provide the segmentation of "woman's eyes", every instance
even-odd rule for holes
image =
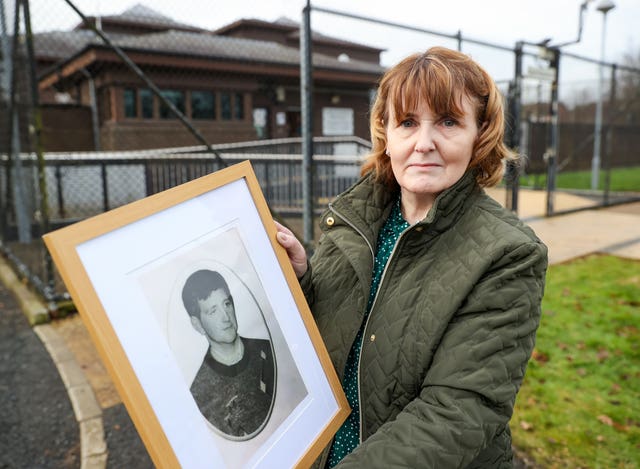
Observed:
[[[439,123],[443,126],[449,128],[454,127],[458,125],[458,121],[453,118],[446,117],[439,120]],[[399,126],[404,128],[408,128],[413,127],[417,125],[415,119],[405,119],[400,122]]]

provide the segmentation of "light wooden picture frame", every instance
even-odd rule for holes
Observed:
[[[348,403],[284,249],[275,241],[276,228],[250,163],[247,161],[44,235],[44,241],[156,467],[308,467],[328,443],[349,413]],[[190,281],[196,272],[218,272],[226,281],[225,305],[232,304],[237,335],[250,373],[239,382],[216,377],[202,380],[206,404],[202,404],[194,389],[216,342],[197,325],[205,323],[205,298],[189,303]],[[255,405],[244,389],[251,389],[262,404],[260,413],[246,411]],[[211,396],[225,398],[222,405]],[[198,305],[193,320],[193,304]]]

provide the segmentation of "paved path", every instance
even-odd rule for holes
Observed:
[[[0,260],[0,397],[0,469],[29,467],[92,468],[153,468],[152,463],[79,316],[74,314],[67,318],[31,328],[21,311],[28,317],[42,315],[43,307],[13,275],[9,268]],[[604,209],[582,211],[558,217],[544,218],[544,201],[539,194],[524,194],[520,198],[520,214],[548,246],[550,263],[559,263],[596,252],[605,252],[628,258],[640,260],[640,202]],[[589,203],[579,198],[559,201],[560,205]],[[491,193],[499,202],[505,198],[500,190]]]
[[[28,322],[12,292],[0,281],[0,469],[43,468],[66,468],[79,467],[81,450],[79,438],[79,425],[75,418],[68,394],[52,358]]]
[[[150,468],[154,467],[89,337],[88,332],[77,314],[49,323],[32,326],[30,322],[39,322],[44,306],[19,280],[0,256],[0,469],[95,469]]]

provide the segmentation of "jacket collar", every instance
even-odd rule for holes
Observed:
[[[373,242],[377,239],[377,234],[388,217],[394,200],[398,195],[397,191],[391,191],[384,185],[375,181],[371,173],[364,176],[349,189],[338,197],[329,207],[346,218]],[[417,223],[414,227],[422,226],[427,227],[437,233],[445,231],[462,215],[465,206],[464,202],[475,194],[479,194],[481,190],[477,184],[474,170],[468,170],[455,184],[441,193],[436,199],[433,205],[423,220]]]
[[[441,193],[436,199],[424,220],[418,223],[418,225],[430,225],[437,232],[442,232],[446,230],[458,220],[463,213],[466,206],[466,201],[482,192],[476,181],[475,170],[469,170],[455,184]]]

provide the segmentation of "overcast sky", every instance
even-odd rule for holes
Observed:
[[[565,43],[577,39],[580,6],[584,0],[442,0],[438,1],[418,0],[401,1],[395,0],[312,0],[313,6],[342,11],[392,22],[449,34],[456,34],[460,29],[462,36],[511,47],[519,40],[535,42],[551,37],[551,44]],[[175,20],[208,29],[215,29],[242,18],[255,18],[271,21],[283,16],[300,21],[304,0],[70,0],[86,14],[118,14],[139,2]],[[383,48],[382,61],[384,65],[391,65],[409,53],[422,50],[437,44],[456,48],[456,43],[436,36],[405,32],[392,28],[339,17],[315,11],[311,20],[313,28],[328,35]],[[640,0],[613,0],[617,6],[607,14],[605,61],[621,63],[624,55],[632,52],[640,56]],[[31,10],[35,30],[67,29],[78,23],[78,17],[64,0],[31,0]],[[599,60],[603,25],[603,14],[596,9],[602,0],[592,0],[588,5],[584,19],[582,39],[580,43],[564,47],[564,51]],[[462,49],[481,62],[498,81],[510,79],[513,75],[513,54],[465,44]],[[597,75],[597,66],[591,65],[582,67],[567,59],[561,68],[564,73],[571,69],[571,75],[560,79],[571,83],[593,82]],[[544,66],[547,62],[528,59],[524,68]]]
[[[555,42],[567,42],[577,37],[579,11],[582,0],[450,0],[433,2],[426,0],[405,1],[381,0],[315,0],[312,5],[453,34],[460,30],[464,35],[510,46],[520,39],[536,41],[549,37]],[[71,1],[87,14],[116,14],[137,3],[141,3],[177,20],[209,29],[214,29],[241,18],[255,18],[273,20],[283,15],[299,21],[304,0],[77,0]],[[617,6],[607,14],[607,58],[615,61],[626,51],[640,48],[640,0],[613,0]],[[592,0],[586,11],[582,42],[566,48],[571,52],[599,59],[603,15],[596,8],[601,0]],[[76,19],[64,0],[31,0],[31,11],[40,28],[49,24],[53,28],[73,24]],[[317,21],[315,27],[328,34],[340,33],[332,29],[332,16],[316,13],[312,19]]]

